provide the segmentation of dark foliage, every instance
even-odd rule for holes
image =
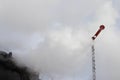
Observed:
[[[34,73],[31,73],[28,71],[26,67],[20,67],[16,65],[16,64],[12,59],[12,52],[8,53],[1,51],[0,52],[0,80],[31,80],[31,75]],[[39,80],[37,79],[36,79],[34,80]]]

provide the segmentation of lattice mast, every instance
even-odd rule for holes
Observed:
[[[95,57],[95,52],[94,43],[91,47],[92,51],[92,79],[95,80],[96,80],[96,70]],[[105,29],[105,26],[104,25],[100,25],[100,28],[99,29],[92,38],[93,42],[94,41],[101,31]]]
[[[96,70],[95,57],[95,52],[94,45],[92,45],[92,73],[93,75],[92,76],[93,80],[96,80]]]

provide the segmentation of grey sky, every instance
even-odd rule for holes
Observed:
[[[0,0],[0,35],[1,39],[0,42],[0,46],[1,50],[9,51],[13,51],[15,53],[14,55],[19,62],[24,64],[45,75],[45,78],[51,77],[57,80],[91,80],[91,62],[90,64],[91,56],[91,52],[90,47],[92,43],[91,40],[91,36],[94,34],[101,24],[105,24],[106,28],[98,38],[95,43],[96,50],[97,72],[97,80],[120,80],[120,75],[119,77],[120,71],[120,64],[119,60],[120,55],[120,51],[119,47],[120,43],[119,30],[120,11],[119,4],[120,6],[120,1],[116,0]]]

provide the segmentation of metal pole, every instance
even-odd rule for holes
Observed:
[[[95,58],[95,54],[94,43],[92,46],[92,72],[93,76],[92,74],[93,80],[96,80],[96,69]]]

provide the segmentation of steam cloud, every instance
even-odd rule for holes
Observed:
[[[17,61],[31,68],[40,73],[42,79],[45,80],[53,79],[56,80],[91,80],[91,43],[92,45],[91,37],[98,28],[99,25],[104,24],[106,28],[96,41],[95,44],[96,51],[97,77],[98,80],[120,80],[120,73],[119,69],[120,65],[119,61],[120,53],[119,47],[120,43],[119,31],[117,25],[117,21],[119,17],[116,7],[115,9],[111,0],[92,1],[84,0],[65,0],[67,1],[61,0],[34,0],[28,1],[30,0],[22,0],[18,1],[14,0],[8,0],[4,1],[0,0],[0,37],[0,49],[6,51],[11,51],[15,54],[13,54]]]

